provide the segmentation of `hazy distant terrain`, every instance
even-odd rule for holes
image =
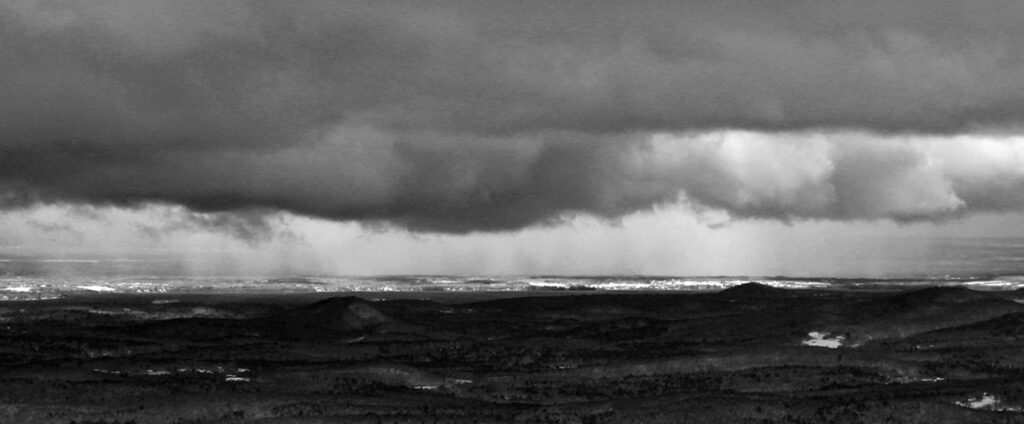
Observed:
[[[886,422],[959,423],[1024,422],[1024,292],[984,292],[952,287],[896,292],[789,290],[748,283],[716,293],[691,294],[578,292],[570,290],[523,293],[416,293],[376,294],[377,301],[339,294],[96,295],[0,304],[0,422],[46,423],[383,422],[746,422],[751,423]]]

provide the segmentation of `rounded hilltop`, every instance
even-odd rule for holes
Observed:
[[[789,294],[787,290],[756,282],[748,282],[722,290],[716,294],[721,297],[734,300],[743,299],[756,299],[760,298],[786,296]]]
[[[393,322],[392,318],[384,314],[370,303],[358,297],[350,296],[333,297],[304,306],[294,308],[283,313],[279,319],[288,324],[301,328],[340,331],[355,331],[362,330]]]

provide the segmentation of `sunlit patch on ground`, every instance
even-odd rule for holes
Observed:
[[[1020,412],[1024,410],[1021,406],[1015,405],[1010,405],[1005,403],[1000,399],[994,395],[986,392],[978,396],[971,397],[965,401],[959,401],[954,403],[958,406],[973,409],[1006,412]]]
[[[160,369],[147,369],[142,372],[121,370],[114,370],[95,368],[91,371],[102,374],[115,375],[131,377],[136,376],[169,376],[175,374],[189,374],[187,373],[213,375],[220,374],[224,376],[224,381],[229,382],[250,382],[252,378],[246,375],[250,373],[248,368],[239,368],[232,370],[219,366],[212,369],[202,368],[178,368],[174,370]]]
[[[829,333],[813,331],[808,333],[808,338],[801,343],[806,346],[821,347],[835,349],[841,347],[846,337],[840,335],[840,336],[829,337]]]

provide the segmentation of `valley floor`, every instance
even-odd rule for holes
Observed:
[[[524,294],[379,293],[296,295],[96,295],[40,301],[0,303],[0,423],[362,423],[450,422],[683,423],[987,423],[1024,422],[1024,292],[978,292],[955,286],[900,292],[788,290],[747,283],[715,294],[621,293],[555,291]]]

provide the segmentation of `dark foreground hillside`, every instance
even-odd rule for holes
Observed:
[[[375,301],[349,296],[114,296],[0,304],[0,423],[405,423],[409,422],[724,423],[1024,423],[1024,306],[1016,293],[987,293],[958,288],[935,288],[901,293],[872,293],[784,290],[750,284],[711,294],[562,292],[528,297],[499,296],[486,302],[449,295],[420,300],[411,294]]]

